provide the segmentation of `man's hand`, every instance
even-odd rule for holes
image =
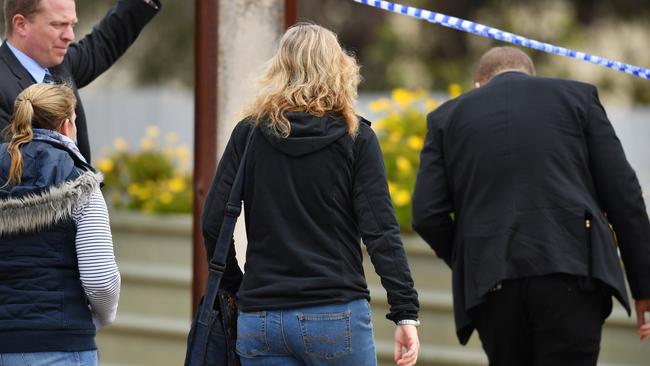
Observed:
[[[641,299],[636,301],[636,308],[638,329],[638,333],[641,340],[650,339],[650,321],[646,321],[646,314],[650,315],[650,299]]]
[[[395,332],[395,361],[398,366],[410,366],[415,365],[418,356],[419,348],[419,341],[416,327],[412,325],[397,325]]]

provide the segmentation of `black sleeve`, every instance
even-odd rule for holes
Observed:
[[[226,206],[245,146],[248,129],[241,121],[232,132],[230,139],[220,160],[214,177],[207,195],[202,212],[201,221],[207,258],[208,262],[213,255],[223,220]],[[225,273],[221,281],[220,287],[234,292],[238,290],[242,275],[236,259],[236,253],[233,238],[228,254]]]
[[[158,9],[141,0],[119,0],[117,4],[106,14],[99,24],[94,27],[92,31],[77,43],[72,43],[65,58],[64,63],[71,73],[77,88],[82,88],[91,82],[105,71],[121,57],[137,38],[144,27],[157,13],[161,5],[157,1]]]
[[[382,153],[376,136],[369,126],[361,124],[355,147],[355,160],[353,190],[353,202],[357,220],[363,241],[366,246],[373,265],[387,294],[390,311],[386,317],[395,322],[404,319],[417,319],[419,308],[418,298],[399,233],[399,226],[395,217],[389,193]]]
[[[445,104],[427,116],[427,124],[428,130],[423,149],[420,156],[420,165],[416,180],[412,201],[413,228],[436,253],[441,258],[451,267],[452,261],[452,251],[455,228],[451,215],[454,210],[451,190],[449,186],[443,151],[441,124],[445,122],[449,115],[451,104]]]
[[[632,294],[635,299],[650,299],[650,225],[640,186],[635,173],[626,158],[620,142],[599,100],[596,88],[592,86],[589,111],[585,134],[590,160],[590,168],[599,200],[617,234],[620,250]]]
[[[9,120],[10,116],[5,107],[0,106],[0,142],[7,141],[11,139],[10,131],[10,127]]]

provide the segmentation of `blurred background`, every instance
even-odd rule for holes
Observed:
[[[494,45],[493,41],[371,8],[346,0],[298,0],[298,20],[315,22],[337,32],[343,45],[357,56],[363,68],[364,83],[359,86],[362,92],[380,92],[399,87],[445,90],[450,83],[458,83],[465,89],[470,87],[474,62],[481,54]],[[650,2],[635,0],[604,0],[598,1],[576,0],[460,0],[452,1],[406,0],[401,4],[419,7],[485,24],[535,39],[646,67],[650,59],[650,48],[646,46],[650,31]],[[162,11],[152,24],[147,27],[138,42],[118,64],[90,87],[97,88],[150,87],[191,91],[193,86],[193,8],[188,1],[166,0]],[[630,77],[587,63],[531,51],[531,55],[541,75],[572,78],[597,84],[607,105],[650,104],[650,83],[637,78]],[[83,36],[115,0],[78,1],[79,30],[77,36]]]
[[[118,260],[124,284],[116,324],[99,332],[100,353],[103,365],[182,365],[191,312],[191,184],[194,115],[193,2],[185,0],[162,0],[164,7],[125,56],[81,93],[88,119],[94,162],[107,175],[106,197],[113,208],[111,216]],[[394,206],[397,212],[422,305],[421,354],[419,365],[456,366],[487,365],[475,335],[468,348],[457,345],[451,311],[450,272],[410,230],[410,198],[425,130],[425,114],[439,104],[471,88],[474,63],[483,52],[500,43],[410,18],[393,14],[345,0],[298,0],[298,19],[318,23],[338,33],[341,44],[358,58],[364,80],[360,87],[358,112],[370,119],[382,143]],[[646,0],[482,0],[431,1],[406,0],[401,3],[471,20],[530,38],[645,67],[650,67],[650,3]],[[574,79],[595,84],[631,163],[637,171],[648,201],[650,189],[650,82],[584,62],[527,50],[541,75]],[[600,366],[648,366],[650,343],[640,344],[635,335],[634,323],[618,305],[607,323]],[[381,365],[389,365],[392,358],[392,325],[385,318],[385,294],[370,266],[366,270],[373,297],[374,323]],[[116,1],[112,0],[77,1],[79,24],[76,38],[81,39]],[[227,17],[240,17],[269,1],[237,0],[239,12]],[[253,88],[252,80],[257,70],[253,68],[246,73],[222,75]],[[233,37],[242,29],[223,29],[222,36]],[[247,19],[242,28],[255,30],[255,21]],[[229,49],[220,49],[220,58],[228,59]],[[249,49],[269,45],[245,44]],[[232,108],[237,110],[244,106],[238,101]],[[236,112],[231,119],[230,124],[237,122]]]

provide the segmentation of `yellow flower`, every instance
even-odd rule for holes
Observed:
[[[130,195],[140,200],[146,200],[151,197],[151,188],[146,185],[141,185],[137,183],[132,183],[128,186],[127,190],[129,194]]]
[[[411,136],[407,141],[407,145],[412,149],[416,151],[420,151],[422,149],[424,142],[423,138],[422,138],[418,136]]]
[[[165,205],[166,205],[170,204],[173,200],[173,197],[171,193],[169,192],[162,192],[159,197],[160,202]]]
[[[170,147],[165,147],[162,152],[165,158],[169,160],[170,160],[173,158],[174,150]]]
[[[383,112],[387,111],[391,109],[391,104],[389,100],[385,98],[381,98],[370,103],[369,106],[370,111],[377,113],[378,112]]]
[[[154,148],[154,144],[153,140],[147,137],[140,139],[140,145],[141,149],[146,151],[151,150]]]
[[[180,146],[176,148],[176,154],[179,160],[183,163],[185,163],[189,161],[189,149],[186,147],[184,146]]]
[[[172,192],[176,193],[182,191],[186,189],[186,185],[184,180],[180,177],[176,177],[169,180],[169,188]]]
[[[426,95],[427,94],[425,90],[421,88],[420,88],[413,90],[412,93],[413,98],[418,99],[423,99]]]
[[[448,92],[451,98],[455,98],[461,95],[462,93],[462,89],[460,85],[456,83],[451,83],[448,88]]]
[[[127,192],[128,190],[129,195],[137,197],[138,196],[140,191],[140,187],[139,184],[135,183],[132,183],[128,185]]]
[[[128,148],[128,146],[126,142],[123,138],[117,138],[114,142],[114,146],[117,151],[119,152],[123,152],[127,150]]]
[[[160,132],[159,128],[155,126],[148,126],[146,130],[146,136],[151,138],[155,138],[159,136]]]
[[[412,168],[412,164],[411,163],[407,158],[399,156],[396,160],[396,164],[398,171],[403,172],[410,172]]]
[[[113,170],[114,166],[114,162],[112,160],[108,159],[101,159],[97,164],[98,168],[104,173],[109,173]]]
[[[178,140],[178,136],[177,134],[173,132],[170,132],[166,134],[166,139],[169,144],[175,144]]]
[[[398,88],[393,90],[392,95],[392,99],[397,103],[400,108],[404,108],[411,104],[415,98],[413,94],[407,90],[402,88]]]
[[[397,206],[402,207],[408,205],[411,201],[411,196],[409,192],[405,190],[401,190],[399,191],[398,191],[394,198],[394,201]]]
[[[388,186],[389,192],[391,196],[394,194],[396,187],[395,183],[388,181]]]
[[[397,143],[401,141],[403,135],[399,132],[393,132],[389,134],[389,141],[395,143]]]
[[[436,109],[438,105],[437,101],[436,101],[433,99],[428,99],[425,104],[425,107],[427,111],[431,111]]]

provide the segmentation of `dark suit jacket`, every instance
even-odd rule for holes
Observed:
[[[56,77],[72,86],[78,101],[76,109],[76,118],[78,145],[83,156],[90,162],[90,149],[86,118],[77,89],[86,86],[110,67],[128,48],[135,40],[146,24],[151,20],[158,10],[141,0],[120,0],[94,28],[91,33],[78,42],[71,44],[62,64],[48,69]],[[0,131],[5,129],[13,112],[13,107],[15,99],[20,92],[35,82],[29,73],[20,63],[4,41],[0,49]]]
[[[557,273],[592,276],[610,286],[613,294],[629,310],[628,298],[618,253],[620,249],[633,297],[637,299],[650,299],[650,225],[639,184],[600,102],[595,86],[573,81],[534,77],[515,71],[499,75],[485,85],[442,105],[427,117],[428,131],[413,197],[413,227],[453,270],[454,308],[459,339],[466,344],[474,328],[468,310],[480,304],[490,289],[502,280]],[[610,222],[616,231],[618,243],[610,227]]]

